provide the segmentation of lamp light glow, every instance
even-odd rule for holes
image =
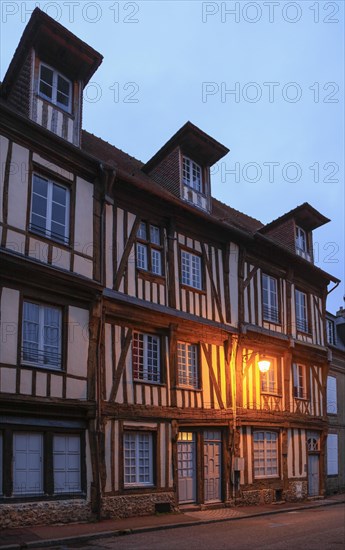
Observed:
[[[267,372],[269,370],[271,362],[270,364],[270,362],[264,355],[258,362],[258,364],[259,370],[263,373]]]

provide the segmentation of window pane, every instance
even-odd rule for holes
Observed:
[[[53,194],[52,198],[55,203],[66,206],[67,196],[67,189],[55,184],[53,184]]]
[[[147,246],[140,243],[137,243],[137,267],[146,270],[148,269],[147,260]]]
[[[137,236],[139,238],[144,239],[142,240],[147,240],[146,228],[146,224],[145,222],[141,222],[138,229]]]
[[[160,245],[160,232],[159,227],[158,227],[151,225],[150,226],[150,239],[151,243],[155,244]]]
[[[80,441],[80,437],[77,435],[55,435],[53,441],[53,457],[54,479],[54,494],[81,492]]]
[[[152,272],[156,274],[161,275],[162,271],[161,264],[161,252],[153,249],[151,251],[151,256]]]
[[[52,70],[46,66],[42,65],[41,64],[40,73],[40,79],[51,86],[53,85],[53,70]]]
[[[57,104],[60,106],[68,107],[69,105],[69,100],[68,96],[66,96],[62,94],[59,92],[57,92]]]
[[[58,75],[57,88],[59,93],[60,91],[64,96],[69,96],[70,92],[70,83],[60,75]]]
[[[130,433],[128,432],[124,434],[124,479],[125,485],[133,484],[138,485],[152,485],[153,481],[152,448],[152,434],[148,433]]]
[[[38,359],[39,339],[39,306],[35,304],[27,302],[24,302],[23,317],[23,332],[22,353],[22,357],[24,361],[30,362],[37,363]]]
[[[43,472],[42,468],[43,460],[43,439],[41,434],[29,433],[15,433],[13,437],[13,494],[17,496],[41,494],[43,491]]]
[[[60,352],[61,344],[61,311],[55,308],[44,307],[44,323],[43,338],[44,364],[53,368],[59,368],[61,364],[61,356]]]

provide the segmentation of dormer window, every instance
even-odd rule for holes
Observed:
[[[295,240],[295,244],[296,252],[298,255],[310,261],[311,257],[309,253],[308,239],[308,235],[306,231],[300,227],[296,226]]]
[[[200,166],[190,159],[186,157],[183,157],[183,183],[198,192],[203,192],[202,185],[202,170]]]
[[[72,96],[72,83],[58,72],[52,68],[42,63],[40,66],[39,91],[39,95],[51,102],[62,109],[70,113],[71,112]]]

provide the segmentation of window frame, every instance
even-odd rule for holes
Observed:
[[[181,168],[182,178],[182,183],[197,193],[204,195],[205,184],[204,179],[204,171],[202,166],[194,161],[186,155],[182,154],[182,164]],[[200,174],[200,183],[197,188],[193,183],[193,171],[194,169],[198,170]],[[186,178],[185,173],[188,171],[189,173],[189,178]],[[185,167],[185,163],[188,166],[188,170],[186,170]]]
[[[295,245],[296,251],[298,250],[304,254],[308,254],[308,233],[301,227],[297,225],[296,224],[295,235]],[[302,246],[299,245],[302,244]]]
[[[262,298],[262,319],[267,322],[277,324],[281,324],[280,313],[280,302],[279,281],[277,278],[270,275],[262,271],[261,276]],[[271,304],[271,295],[274,294],[276,302],[276,309]],[[270,282],[274,281],[275,291],[273,294],[270,288]],[[264,280],[267,280],[268,284],[268,288],[265,288]],[[267,295],[267,306],[265,303],[265,291]],[[265,312],[265,307],[267,308]]]
[[[295,287],[295,309],[296,331],[301,332],[309,334],[309,304],[308,295],[306,292],[302,291]],[[304,303],[301,303],[299,299],[304,297]],[[305,310],[305,315],[299,315]]]
[[[337,378],[336,376],[328,375],[327,377],[326,392],[326,411],[328,415],[337,415],[338,411],[337,388]],[[333,388],[330,387],[330,382],[331,378],[334,383],[332,381]],[[334,396],[334,400],[330,402],[330,396]],[[332,403],[332,407],[330,406]]]
[[[266,358],[270,361],[271,364],[269,370],[265,372],[260,372],[260,388],[261,394],[265,394],[279,396],[281,395],[281,386],[279,365],[277,359],[268,355]]]
[[[184,248],[180,248],[180,281],[182,286],[194,291],[203,292],[204,290],[204,277],[202,256],[194,251],[193,252]],[[193,284],[193,272],[192,274],[193,267],[192,262],[193,258],[197,258],[199,266],[199,278],[198,285]],[[183,266],[187,264],[183,261],[183,255],[188,255],[188,283],[184,278],[184,274],[186,272]]]
[[[122,445],[123,451],[122,456],[123,466],[122,470],[123,482],[123,486],[124,490],[137,489],[152,488],[156,486],[155,473],[156,457],[157,447],[155,433],[154,431],[145,429],[140,430],[130,427],[129,429],[125,425],[122,436]],[[135,481],[131,482],[126,481],[126,436],[130,436],[135,437]],[[148,451],[149,457],[149,481],[140,481],[140,459],[139,438],[141,437],[145,436],[149,437],[149,447]]]
[[[162,243],[162,230],[161,226],[151,223],[151,222],[142,220],[139,225],[136,237],[135,253],[136,261],[136,269],[141,273],[146,273],[156,277],[164,277],[164,247]],[[153,255],[159,253],[160,261],[160,273],[153,270],[154,261],[153,260]],[[158,229],[159,233],[159,244],[153,241],[151,237],[151,228]],[[145,265],[139,265],[139,259],[140,255],[138,251],[141,247],[145,252],[144,256],[145,258]],[[145,225],[145,238],[139,235],[142,225]]]
[[[73,84],[71,80],[67,78],[61,73],[54,68],[44,62],[40,62],[39,68],[38,81],[38,96],[49,102],[60,109],[69,114],[72,114],[73,92]],[[42,66],[52,72],[52,85],[44,81],[41,76],[41,72]],[[58,90],[58,81],[59,77],[69,84],[69,92],[68,96],[62,92]],[[41,91],[41,83],[42,81],[52,89],[52,97],[47,96],[44,92]],[[68,106],[63,104],[58,101],[58,92],[63,93],[68,99]]]
[[[71,237],[70,233],[71,223],[71,190],[70,186],[57,180],[53,177],[42,174],[39,170],[34,170],[32,174],[31,183],[30,210],[29,231],[34,234],[64,246],[70,246]],[[59,223],[59,225],[64,225],[52,219],[53,203],[53,194],[54,186],[64,189],[66,194],[64,233],[63,237],[53,234],[52,233],[52,223]],[[47,182],[46,212],[44,216],[33,211],[34,194],[35,196],[46,198],[34,191],[35,177]],[[41,228],[33,224],[32,219],[33,214],[45,219],[45,227]]]
[[[335,324],[334,320],[326,318],[326,326],[327,344],[335,346],[336,344],[336,335]]]
[[[187,389],[200,390],[200,349],[198,344],[179,340],[177,342],[177,386],[183,389]],[[183,367],[180,362],[181,355],[180,354],[179,347],[184,346],[184,352],[186,360],[184,367],[185,371],[184,377],[186,381],[182,381],[182,377],[181,367]],[[195,364],[193,365],[189,364],[189,358],[190,356],[189,351],[192,347]],[[194,376],[192,371],[194,370]]]
[[[64,329],[66,320],[66,312],[63,306],[52,303],[42,302],[28,296],[23,296],[21,302],[21,317],[20,346],[20,352],[18,355],[20,361],[20,365],[36,368],[40,370],[46,370],[56,372],[60,372],[64,370],[63,367],[65,355],[65,333]],[[58,328],[59,332],[59,340],[57,360],[57,366],[53,366],[45,363],[42,361],[25,360],[23,356],[24,346],[24,326],[25,320],[24,316],[25,304],[31,304],[38,307],[39,318],[38,321],[38,347],[37,354],[41,353],[44,354],[44,333],[45,323],[44,319],[45,317],[44,313],[46,309],[54,309],[59,311],[59,324]]]
[[[132,351],[132,375],[134,383],[157,384],[163,384],[163,364],[162,343],[162,339],[159,334],[149,333],[134,330],[132,336],[131,353]],[[154,373],[154,365],[148,366],[148,339],[150,338],[154,339],[158,343],[157,358],[157,373]],[[135,367],[135,339],[138,335],[143,337],[143,344],[142,348],[143,364],[138,366],[142,368],[143,377],[139,377],[141,371]],[[149,377],[156,377],[156,379],[149,379]],[[140,351],[140,345],[136,348]],[[141,358],[139,354],[137,358]]]
[[[292,381],[293,395],[294,399],[308,400],[307,372],[307,368],[305,364],[294,362],[292,365]],[[302,379],[302,385],[299,383]]]
[[[273,430],[267,429],[262,429],[260,430],[254,430],[253,433],[253,478],[258,480],[261,479],[275,479],[279,478],[280,472],[280,456],[279,433]],[[266,436],[267,434],[274,435],[275,437],[276,468],[276,473],[272,474],[267,474],[268,466],[267,464],[268,460],[268,451],[271,450],[267,448],[267,441]],[[264,450],[263,448],[264,456],[263,458],[264,462],[264,474],[256,474],[257,469],[255,463],[258,459],[255,454],[261,450],[254,447],[256,443],[255,438],[258,434],[264,434]]]
[[[0,502],[6,503],[10,498],[11,502],[41,501],[80,498],[86,498],[87,493],[86,486],[86,465],[85,442],[85,430],[81,428],[73,429],[66,427],[48,427],[46,424],[28,425],[29,426],[1,424],[0,429],[0,435],[3,434],[3,456],[2,471],[7,473],[3,478],[3,490],[0,494]],[[40,492],[32,491],[24,492],[16,491],[14,483],[15,475],[15,457],[16,453],[15,444],[15,436],[18,434],[23,434],[27,436],[33,435],[37,435],[41,436],[41,446],[40,469],[41,481],[42,485]],[[80,451],[78,464],[80,480],[80,490],[74,490],[61,492],[56,490],[54,478],[55,473],[54,469],[53,442],[55,436],[61,436],[78,437]]]

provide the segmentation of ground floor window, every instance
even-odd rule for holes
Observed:
[[[83,479],[82,434],[54,433],[50,431],[14,431],[8,434],[7,438],[6,453],[2,451],[4,435],[0,436],[0,459],[1,473],[5,470],[11,474],[0,481],[0,493],[5,496],[22,497],[65,495],[82,493],[84,484]]]
[[[153,435],[149,432],[129,432],[124,432],[124,483],[125,487],[132,486],[153,485]]]
[[[276,432],[266,431],[255,431],[254,434],[253,444],[254,448],[254,474],[255,478],[259,478],[278,477],[278,435]]]

